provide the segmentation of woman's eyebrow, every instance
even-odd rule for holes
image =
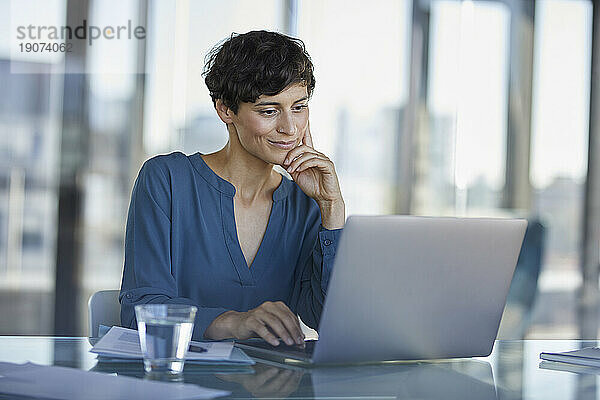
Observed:
[[[280,105],[280,103],[276,102],[261,102],[254,105],[255,106],[259,106],[276,105]]]
[[[264,106],[277,105],[281,105],[281,103],[277,102],[261,102],[254,105],[255,106]],[[295,101],[293,104],[309,99],[307,98],[309,97],[305,96]]]
[[[308,99],[308,96],[305,96],[295,101],[293,104],[303,101]]]

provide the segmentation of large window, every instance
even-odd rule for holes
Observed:
[[[415,212],[429,214],[492,214],[500,207],[501,195],[504,184],[506,152],[508,89],[508,47],[510,19],[510,11],[505,4],[497,2],[450,1],[431,2],[427,107],[429,114],[419,133],[420,147]]]
[[[587,0],[547,0],[536,2],[532,126],[531,181],[533,188],[532,212],[539,215],[547,229],[543,268],[539,283],[541,296],[538,300],[531,333],[534,337],[578,337],[576,290],[581,286],[580,257],[582,233],[584,186],[586,176],[588,135],[592,23],[592,2]]]
[[[85,171],[81,171],[81,183],[84,190],[82,228],[80,234],[82,241],[81,294],[78,302],[82,332],[87,332],[87,300],[95,291],[120,287],[124,248],[124,228],[131,190],[131,158],[135,153],[136,122],[142,119],[135,114],[136,88],[139,41],[124,41],[99,42],[87,48],[87,71],[89,123],[88,157]],[[99,26],[114,25],[125,26],[130,19],[132,26],[144,25],[140,18],[138,2],[130,0],[116,2],[95,0],[90,3],[88,23]]]
[[[11,52],[10,44],[17,24],[26,20],[41,25],[62,25],[65,19],[65,0],[54,0],[41,3],[36,13],[26,12],[32,1],[20,3],[6,1],[0,2],[0,86],[2,94],[0,101],[0,313],[3,317],[0,323],[0,334],[51,334],[53,327],[53,303],[57,201],[58,159],[61,124],[62,85],[63,77],[59,72],[64,58],[60,55],[44,53],[32,54]],[[24,70],[34,70],[39,73],[25,74]]]
[[[506,209],[507,187],[507,162],[514,162],[507,153],[509,103],[513,106],[512,115],[521,115],[519,107],[529,107],[527,97],[516,91],[509,100],[510,63],[527,70],[527,55],[511,49],[511,30],[529,16],[519,14],[520,7],[509,8],[503,1],[438,0],[430,3],[427,69],[427,117],[420,117],[416,136],[414,212],[418,214],[488,216],[520,216],[543,225],[542,257],[537,294],[533,303],[529,302],[526,310],[519,310],[512,315],[514,326],[532,323],[524,333],[530,337],[578,337],[577,314],[577,289],[581,286],[580,258],[584,185],[586,177],[590,79],[592,4],[589,0],[540,0],[535,3],[535,13],[531,15],[533,42],[533,82],[531,110],[531,128],[520,126],[518,135],[531,135],[529,182],[532,202],[523,209]],[[536,281],[538,274],[526,272],[521,278]]]

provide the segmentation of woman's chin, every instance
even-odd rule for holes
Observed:
[[[278,158],[272,157],[268,159],[263,160],[266,162],[273,165],[282,165],[284,160],[285,160],[285,157]]]
[[[271,164],[280,165],[284,162],[288,153],[288,151],[277,151],[279,150],[272,151],[272,150],[267,153],[264,153],[261,159],[266,162]]]

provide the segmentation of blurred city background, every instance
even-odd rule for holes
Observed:
[[[72,0],[18,1],[0,0],[0,299],[0,334],[55,335],[87,335],[87,298],[97,290],[119,288],[124,256],[124,230],[132,184],[142,163],[153,155],[179,150],[188,154],[215,151],[226,143],[226,129],[216,115],[201,74],[204,57],[211,47],[232,34],[258,29],[276,30],[303,39],[313,60],[317,85],[310,106],[314,144],[335,162],[349,214],[400,214],[470,216],[515,216],[528,218],[530,227],[500,331],[499,338],[589,338],[598,336],[598,245],[600,168],[593,149],[599,139],[592,73],[594,9],[592,0],[481,1],[457,0],[371,1],[325,0],[200,1],[182,0]],[[39,25],[65,26],[86,19],[95,24],[119,24],[128,19],[146,27],[147,39],[127,42],[116,48],[106,41],[89,46],[74,46],[73,53],[17,53],[11,47],[16,13]],[[71,69],[83,65],[85,74]]]

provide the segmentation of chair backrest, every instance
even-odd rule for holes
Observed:
[[[120,325],[120,313],[119,290],[103,290],[95,293],[91,296],[88,302],[89,322],[89,333],[90,337],[98,337],[98,329],[100,324],[108,326]]]

